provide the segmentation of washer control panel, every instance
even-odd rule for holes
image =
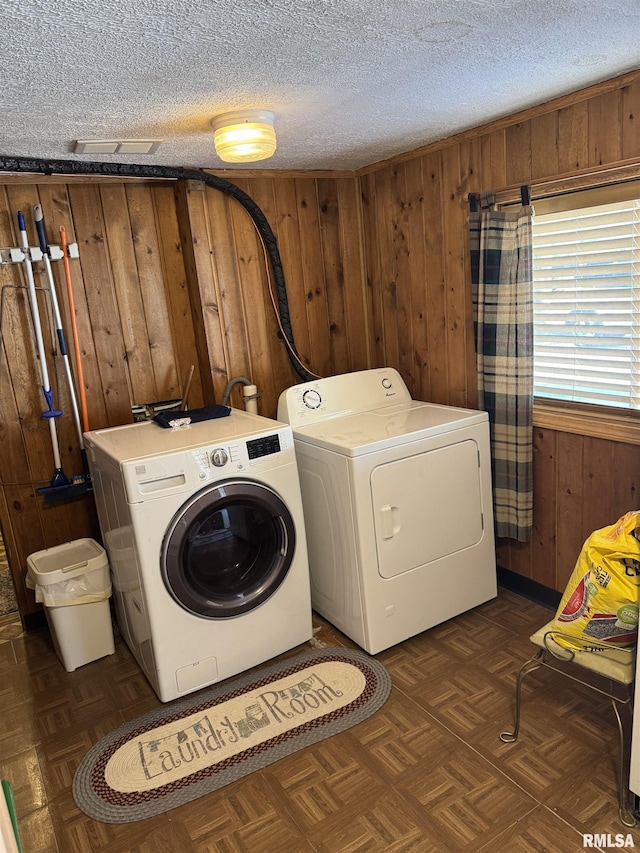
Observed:
[[[278,467],[295,461],[295,455],[292,430],[288,425],[277,425],[273,430],[248,436],[218,440],[215,444],[194,446],[178,453],[166,454],[124,463],[123,468],[129,502],[133,503],[191,491],[195,487],[204,486],[221,478],[237,475],[249,477],[257,476],[271,467]]]
[[[207,479],[217,473],[235,473],[250,472],[254,469],[265,466],[294,446],[290,429],[286,428],[252,438],[233,440],[212,448],[201,448],[192,451],[192,457],[200,469],[200,479]]]
[[[216,448],[211,454],[210,459],[212,464],[216,467],[222,467],[227,464],[229,459],[229,455],[225,448]]]

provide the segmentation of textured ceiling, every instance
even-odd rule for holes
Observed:
[[[354,169],[424,145],[454,133],[640,67],[640,0],[279,0],[10,0],[0,0],[0,110],[0,154],[71,159],[76,139],[164,138],[155,155],[81,155],[78,159],[224,168],[214,151],[210,120],[220,112],[246,107],[274,110],[279,147],[273,158],[256,165],[270,169]]]

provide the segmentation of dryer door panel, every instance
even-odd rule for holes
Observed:
[[[483,537],[483,525],[478,447],[475,441],[467,440],[382,465],[374,469],[371,476],[371,484],[379,573],[384,578],[394,577],[474,545]]]

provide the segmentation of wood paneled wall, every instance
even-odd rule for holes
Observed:
[[[577,171],[640,157],[640,72],[635,72],[509,119],[505,119],[375,167],[362,176],[365,247],[368,280],[374,312],[374,359],[399,368],[415,397],[453,405],[476,406],[474,350],[467,255],[467,193],[501,188],[542,179],[548,180]],[[614,522],[623,512],[639,508],[636,486],[640,475],[640,447],[537,427],[535,434],[534,479],[534,537],[524,546],[507,540],[498,543],[498,564],[553,589],[563,590],[585,538],[592,530]]]
[[[24,212],[31,245],[38,245],[32,218],[33,204],[42,204],[50,244],[59,244],[59,226],[64,224],[69,242],[78,242],[80,258],[70,262],[90,429],[131,422],[131,404],[179,397],[183,380],[196,357],[192,320],[172,185],[57,183],[27,184],[7,183],[0,192],[0,245],[20,246],[16,222],[17,210]],[[0,432],[3,448],[0,458],[0,519],[21,613],[35,610],[33,594],[25,589],[26,557],[32,552],[84,536],[100,537],[91,496],[71,502],[47,504],[35,489],[48,485],[55,470],[49,429],[41,414],[46,407],[40,385],[39,368],[22,264],[0,265],[3,305],[2,328],[3,347],[0,378]],[[64,414],[56,420],[63,471],[69,477],[82,473],[79,446],[62,359],[55,350],[51,306],[43,263],[34,263],[34,278],[39,291],[41,316],[55,404]],[[51,263],[75,373],[75,358],[70,332],[68,300],[62,262]],[[196,375],[190,397],[192,405],[202,404],[201,383]]]
[[[466,234],[467,194],[640,157],[640,72],[635,73],[353,174],[224,173],[259,203],[276,235],[285,273],[291,321],[300,358],[309,370],[321,376],[385,365],[399,368],[415,398],[473,407],[477,400]],[[18,246],[15,216],[23,209],[34,245],[31,206],[42,203],[50,242],[55,245],[60,224],[79,245],[80,259],[71,263],[91,429],[130,422],[132,404],[179,397],[191,363],[196,367],[189,400],[191,407],[220,400],[229,379],[244,374],[263,391],[258,407],[264,416],[275,417],[278,393],[300,379],[290,364],[271,304],[264,253],[249,216],[237,202],[211,188],[190,184],[41,180],[32,182],[0,176],[0,246]],[[91,498],[48,506],[35,491],[53,475],[53,461],[37,373],[37,363],[21,266],[0,264],[0,282],[4,296],[2,365],[0,376],[0,521],[23,615],[38,609],[24,581],[28,553],[86,535],[100,537]],[[537,428],[535,454],[535,537],[524,547],[499,542],[499,564],[553,588],[562,589],[586,534],[635,506],[636,447]],[[56,401],[65,413],[59,421],[63,467],[68,475],[82,472],[63,372],[49,321],[45,332]],[[61,265],[53,264],[68,329],[68,307]],[[44,286],[40,265],[36,265],[37,284]],[[235,389],[231,403],[240,405],[240,389]],[[42,291],[42,312],[51,312]]]
[[[269,296],[264,252],[250,217],[239,203],[203,184],[48,182],[26,184],[24,179],[7,179],[0,193],[0,246],[19,246],[15,223],[17,211],[24,210],[32,244],[37,244],[30,211],[38,201],[43,207],[50,243],[59,243],[59,225],[65,225],[69,241],[78,241],[80,258],[71,262],[75,302],[91,430],[131,422],[131,405],[179,398],[191,364],[196,366],[188,402],[194,407],[220,400],[231,377],[246,376],[260,388],[259,412],[275,418],[279,392],[301,380],[291,366]],[[306,368],[321,375],[370,367],[369,328],[371,321],[364,284],[358,179],[353,175],[340,178],[263,178],[236,181],[262,208],[276,234],[285,272],[292,325],[299,354]],[[28,554],[83,536],[100,537],[92,498],[47,505],[35,489],[48,484],[54,469],[48,426],[40,414],[45,407],[38,377],[38,363],[21,265],[0,265],[0,281],[5,298],[2,364],[0,379],[0,436],[5,444],[0,459],[0,520],[22,614],[40,609],[24,582]],[[61,358],[55,354],[50,305],[43,289],[40,294],[46,342],[55,401],[64,414],[58,421],[63,469],[68,476],[83,473]],[[53,264],[68,337],[70,324],[62,264]],[[34,264],[37,286],[46,288],[41,264]],[[232,404],[241,405],[240,387],[233,391]]]
[[[364,266],[361,249],[360,204],[357,179],[353,176],[340,178],[253,178],[232,180],[260,206],[275,233],[285,275],[289,311],[297,350],[304,368],[320,376],[367,368],[372,362],[369,342],[370,310],[364,283]],[[258,410],[267,417],[275,417],[279,393],[302,378],[292,368],[271,302],[264,252],[251,218],[237,201],[214,189],[193,183],[181,188],[181,220],[192,238],[187,267],[193,287],[193,302],[200,301],[203,309],[203,334],[206,341],[216,398],[220,400],[230,377],[247,376],[263,391]],[[232,398],[240,406],[241,394],[239,387]]]

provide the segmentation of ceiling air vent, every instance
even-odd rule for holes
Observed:
[[[74,153],[79,154],[151,154],[155,153],[163,139],[131,139],[127,140],[79,140],[75,142]]]

